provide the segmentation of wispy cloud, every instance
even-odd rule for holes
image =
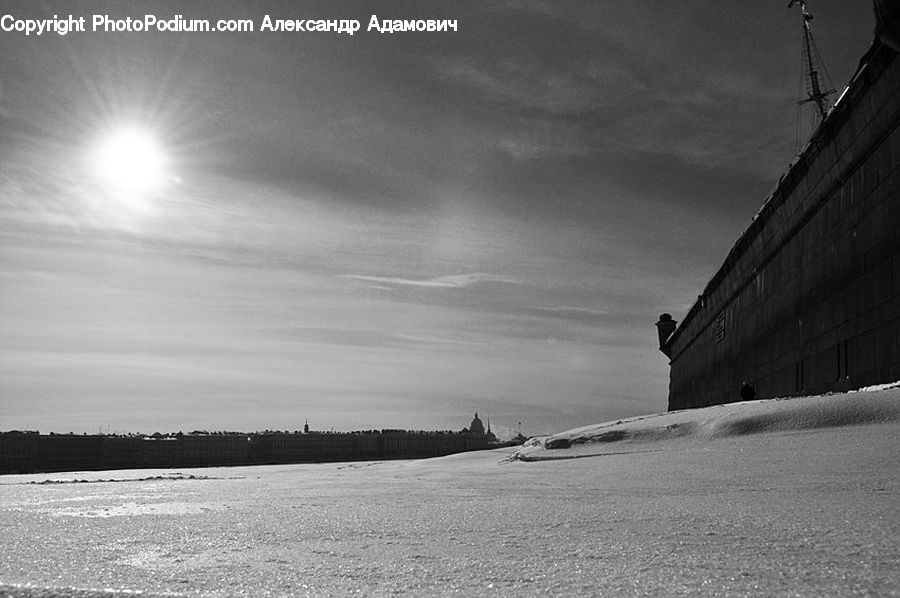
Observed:
[[[434,62],[432,68],[437,75],[447,81],[473,89],[486,98],[515,111],[559,117],[583,116],[597,112],[640,92],[646,92],[647,87],[613,57],[587,57],[575,64],[560,65],[552,62],[542,63],[504,58],[497,62],[479,61],[471,59],[446,59]]]
[[[464,288],[478,283],[493,282],[512,284],[522,284],[517,280],[512,278],[484,273],[469,273],[471,274],[452,275],[426,279],[410,279],[399,277],[390,277],[359,275],[346,275],[342,277],[351,279],[386,284],[433,288]]]
[[[588,308],[569,306],[528,306],[528,309],[543,312],[562,315],[571,314],[575,315],[600,316],[609,315],[610,311]]]
[[[590,152],[590,148],[584,143],[578,140],[578,132],[567,134],[564,126],[553,134],[544,137],[539,133],[528,134],[523,132],[517,136],[501,140],[497,145],[499,149],[517,160],[550,159],[563,159],[585,155]]]

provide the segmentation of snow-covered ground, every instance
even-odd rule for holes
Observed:
[[[422,595],[899,595],[900,572],[900,386],[888,389],[811,398],[753,402],[669,413],[595,425],[532,441],[525,447],[418,461],[203,469],[174,471],[155,470],[0,476],[0,596],[91,595],[70,588],[109,588],[198,595],[381,595],[399,593]]]
[[[597,455],[636,450],[637,446],[683,438],[707,440],[758,433],[794,431],[892,422],[900,418],[900,382],[861,389],[848,393],[809,397],[751,401],[715,406],[703,409],[692,409],[642,416],[578,428],[550,436],[530,439],[512,458],[525,461],[534,461]]]

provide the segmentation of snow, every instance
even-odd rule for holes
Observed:
[[[417,461],[178,470],[136,470],[0,477],[0,585],[0,596],[109,595],[93,588],[209,596],[349,595],[671,595],[896,595],[900,582],[900,500],[900,384],[886,389],[802,399],[759,401],[668,413],[588,426],[530,442],[529,446]]]
[[[530,439],[521,449],[512,455],[512,459],[527,461],[547,460],[607,454],[651,443],[685,438],[709,440],[736,435],[892,422],[900,419],[900,381],[839,394],[742,402],[697,409],[690,409],[637,417],[583,427],[550,436]]]

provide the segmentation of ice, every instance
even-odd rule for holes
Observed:
[[[0,477],[0,583],[0,596],[106,595],[94,588],[210,596],[353,595],[709,595],[890,595],[900,587],[900,516],[898,510],[900,487],[900,387],[803,399],[760,401],[669,413],[588,426],[535,441],[519,449],[480,452],[419,461],[203,469],[100,472]],[[85,483],[30,484],[50,479]],[[553,438],[569,448],[547,448]]]

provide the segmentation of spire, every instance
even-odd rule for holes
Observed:
[[[826,117],[832,106],[830,97],[836,93],[819,52],[812,34],[811,23],[813,15],[807,10],[807,0],[789,0],[788,9],[799,4],[802,20],[802,66],[803,72],[799,94],[798,107],[797,141],[798,150],[815,129]],[[807,124],[804,128],[803,106],[809,106],[813,110],[807,110]]]

